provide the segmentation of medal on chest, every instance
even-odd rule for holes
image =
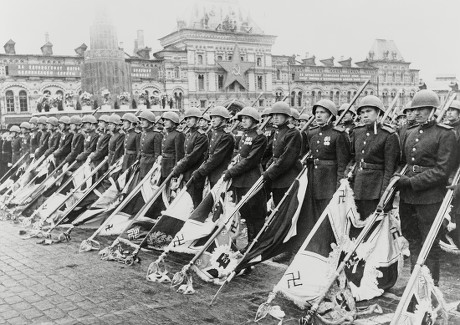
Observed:
[[[324,139],[323,145],[324,144],[325,146],[329,146],[330,144],[331,138],[330,136],[326,136]]]
[[[244,141],[244,144],[247,145],[252,145],[252,139],[253,141],[252,137],[246,137]]]

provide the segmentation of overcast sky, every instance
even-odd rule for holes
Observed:
[[[307,51],[321,60],[333,56],[337,59],[352,57],[354,62],[364,60],[375,38],[391,39],[395,41],[405,60],[412,62],[411,68],[421,69],[421,77],[428,82],[441,74],[454,74],[460,78],[460,0],[282,0],[240,0],[241,5],[250,12],[253,19],[266,33],[279,36],[271,53],[289,55],[296,54],[304,56]],[[44,44],[45,32],[49,33],[55,54],[75,54],[74,49],[84,42],[89,46],[89,27],[94,19],[94,0],[0,0],[3,9],[0,21],[0,43],[4,45],[11,37],[16,43],[16,52],[31,54],[40,53],[40,47]],[[131,54],[137,29],[143,29],[145,33],[145,45],[151,47],[155,51],[161,49],[158,39],[175,30],[177,17],[183,16],[193,0],[110,0],[108,4],[108,8],[117,28],[119,41],[124,42],[125,51]]]

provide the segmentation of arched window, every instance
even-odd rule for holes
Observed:
[[[14,104],[14,96],[13,91],[9,90],[5,93],[6,100],[6,104],[7,112],[13,112],[15,111]]]
[[[223,89],[224,81],[224,76],[219,74],[217,80],[218,78],[218,90],[222,90]]]
[[[329,92],[329,98],[332,102],[333,100],[333,94],[334,94],[332,90],[330,91]]]
[[[317,101],[318,99],[318,101],[322,99],[322,92],[320,91],[318,91]]]
[[[180,72],[179,67],[175,67],[174,70],[174,77],[175,79],[179,79],[180,77]]]
[[[303,95],[301,91],[299,91],[297,99],[297,104],[298,106],[302,106],[302,95]]]
[[[335,93],[335,97],[334,101],[336,105],[339,105],[340,103],[340,91],[336,91]]]
[[[222,61],[223,58],[222,55],[218,55],[217,57],[217,61]]]
[[[204,76],[203,74],[199,74],[198,77],[198,89],[200,90],[204,90]]]
[[[281,71],[282,70],[278,69],[276,71],[276,79],[279,80],[281,79]]]
[[[182,109],[183,103],[182,104],[183,99],[182,92],[178,91],[179,92],[175,92],[174,95],[176,109]]]
[[[262,76],[257,76],[257,86],[258,90],[262,90],[263,88],[263,80]]]
[[[21,90],[19,93],[19,101],[20,111],[23,112],[27,112],[28,110],[27,93],[25,90]]]
[[[198,64],[202,65],[203,63],[203,57],[200,53],[200,55],[198,55]]]
[[[257,65],[258,67],[262,66],[262,60],[259,56],[257,59]]]
[[[347,94],[347,102],[349,103],[351,100],[351,91],[348,91]]]
[[[317,92],[313,91],[311,93],[311,103],[314,104],[316,103],[316,93]]]
[[[294,91],[292,91],[291,94],[291,106],[294,107],[295,105],[295,103],[296,95]]]

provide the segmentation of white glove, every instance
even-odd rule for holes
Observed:
[[[63,166],[63,170],[67,170],[69,166],[68,162],[67,164],[66,162]]]
[[[88,157],[86,161],[87,164],[90,164],[91,162],[91,157]]]
[[[8,167],[12,167],[12,163],[8,163],[7,165]]]
[[[34,159],[34,154],[30,154],[30,159]]]

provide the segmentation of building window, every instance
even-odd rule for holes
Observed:
[[[229,86],[229,90],[231,91],[235,91],[235,82],[231,83]]]
[[[336,91],[335,96],[335,97],[334,101],[336,105],[339,105],[340,101],[340,91]]]
[[[176,109],[182,109],[183,99],[182,92],[175,92],[174,95]]]
[[[19,101],[20,111],[23,112],[27,112],[28,110],[27,95],[26,91],[22,90],[19,93]]]
[[[229,61],[233,60],[232,59],[232,55],[229,55],[228,58]]]
[[[223,58],[222,55],[218,55],[217,57],[217,61],[222,61]]]
[[[200,106],[201,108],[205,108],[206,106],[206,100],[200,100]]]
[[[348,104],[351,100],[351,91],[348,91],[347,94],[347,102]]]
[[[316,103],[316,93],[317,92],[313,91],[311,93],[311,103],[314,104]]]
[[[264,105],[264,99],[259,99],[259,107],[263,107]]]
[[[257,66],[260,67],[262,66],[262,59],[259,57],[258,56],[256,63],[257,61]]]
[[[320,91],[318,91],[318,99],[317,97],[318,101],[322,99],[322,92]]]
[[[276,78],[277,80],[281,80],[281,71],[282,70],[278,69],[276,71]]]
[[[222,75],[218,75],[218,89],[221,90],[223,89],[224,81],[224,76]]]
[[[198,55],[198,64],[202,65],[203,63],[203,55],[199,54],[201,55]]]
[[[14,96],[13,91],[9,90],[8,90],[5,95],[6,97],[6,104],[7,112],[14,112]]]
[[[291,96],[290,100],[291,104],[290,104],[293,108],[295,105],[295,103],[296,95],[294,91],[291,92]]]
[[[291,76],[292,80],[295,80],[295,73],[292,73]]]
[[[257,86],[258,90],[262,90],[263,88],[263,80],[262,76],[257,76]]]
[[[297,100],[297,104],[299,107],[302,106],[302,94],[303,96],[302,92],[299,92],[298,95]]]
[[[174,77],[175,79],[179,79],[180,77],[180,72],[179,67],[175,67],[174,70]]]
[[[240,58],[241,61],[244,61],[244,57],[242,55]]]
[[[198,89],[200,90],[204,90],[204,76],[203,74],[199,74],[198,77]]]
[[[329,100],[333,101],[333,96],[334,94],[332,90],[329,92]]]

